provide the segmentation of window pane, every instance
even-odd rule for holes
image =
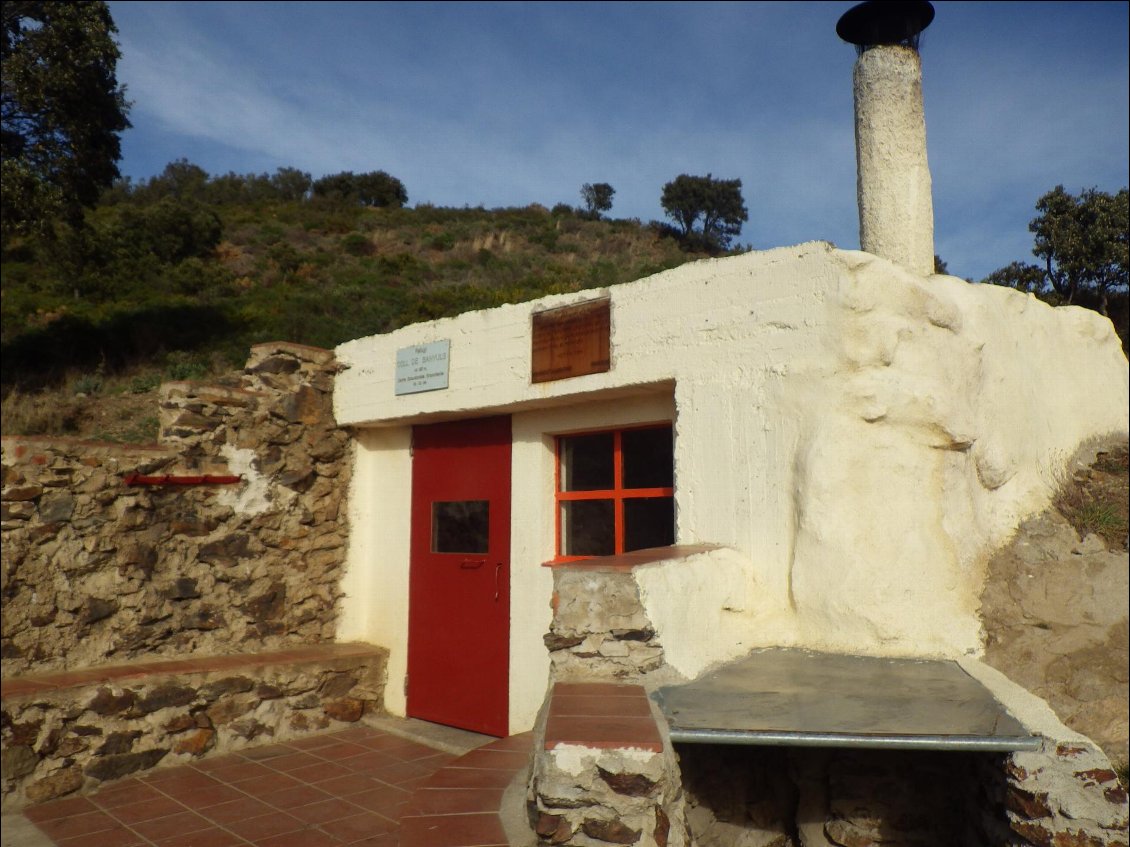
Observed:
[[[614,485],[613,458],[613,433],[600,433],[591,435],[570,436],[561,438],[561,460],[560,479],[562,491],[582,491],[611,489]]]
[[[569,556],[598,556],[613,555],[615,550],[614,507],[612,500],[579,500],[561,502],[561,533],[562,555]]]
[[[624,431],[621,437],[621,447],[624,466],[623,471],[623,484],[625,488],[673,488],[673,451],[672,428],[664,427]]]
[[[432,508],[432,552],[443,553],[488,553],[489,511],[489,501],[475,501],[434,502]]]
[[[624,552],[654,547],[668,546],[674,544],[674,510],[672,497],[628,499],[624,501]]]

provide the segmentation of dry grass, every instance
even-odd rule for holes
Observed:
[[[160,371],[139,371],[128,375],[104,378],[100,373],[72,375],[60,388],[29,392],[12,389],[3,399],[0,409],[0,431],[7,435],[73,436],[94,440],[127,443],[150,443],[156,440],[158,428],[158,404],[157,389],[164,376]]]
[[[1130,499],[1128,489],[1128,450],[1126,444],[1098,454],[1092,466],[1070,473],[1064,471],[1057,480],[1054,504],[1082,537],[1092,533],[1101,537],[1110,550],[1127,550],[1128,515]]]

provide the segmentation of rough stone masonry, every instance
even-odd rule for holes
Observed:
[[[334,364],[330,352],[286,343],[255,346],[239,385],[225,386],[175,382],[161,386],[161,446],[127,447],[59,439],[3,438],[3,600],[2,660],[4,676],[113,663],[135,658],[249,652],[333,640],[346,535],[343,500],[350,476],[348,435],[334,424],[330,405]],[[125,485],[125,476],[236,474],[243,480],[235,485]]]

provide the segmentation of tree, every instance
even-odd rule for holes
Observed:
[[[2,155],[3,235],[43,228],[49,220],[61,215],[73,224],[81,220],[81,207],[94,205],[101,191],[119,175],[120,133],[130,126],[127,119],[128,105],[116,78],[116,64],[120,54],[113,37],[117,31],[105,2],[31,2],[8,0],[3,4],[2,93],[0,100],[0,151]]]
[[[350,171],[325,176],[313,182],[312,191],[315,196],[338,201],[357,203],[364,206],[401,208],[407,201],[407,193],[401,181],[383,171],[377,171],[355,175]]]
[[[207,171],[184,158],[167,163],[161,174],[151,178],[135,193],[140,199],[150,202],[157,202],[166,198],[173,198],[180,201],[202,201],[206,199],[208,192],[209,175]]]
[[[310,174],[293,167],[280,167],[270,178],[271,183],[274,187],[280,200],[295,202],[303,200],[310,189],[312,180]]]
[[[728,180],[714,179],[709,173],[704,177],[682,174],[662,188],[661,203],[667,216],[673,219],[681,228],[684,243],[691,244],[695,241],[694,234],[698,235],[705,248],[713,252],[727,249],[732,238],[741,233],[741,224],[749,219],[742,195],[740,179]],[[701,217],[701,229],[696,232],[694,227]]]
[[[375,171],[370,173],[359,174],[356,178],[357,199],[363,206],[402,208],[407,201],[408,197],[404,184],[398,179],[383,171]]]
[[[1068,194],[1061,184],[1039,198],[1035,207],[1040,214],[1029,223],[1029,230],[1035,235],[1033,254],[1042,260],[1042,265],[1015,262],[990,274],[983,282],[1007,286],[1045,296],[1054,294],[1054,300],[1065,305],[1075,304],[1087,306],[1109,317],[1112,298],[1125,299],[1130,281],[1130,263],[1128,259],[1128,231],[1130,227],[1130,214],[1126,187],[1113,195],[1093,189],[1084,190],[1078,197]]]
[[[983,284],[992,284],[1007,287],[1034,294],[1041,292],[1046,288],[1044,271],[1036,265],[1018,262],[1012,262],[1007,266],[993,272],[983,280]]]
[[[608,183],[591,184],[587,183],[581,187],[581,196],[585,204],[587,217],[597,220],[601,217],[601,213],[608,211],[612,208],[612,198],[616,190]]]
[[[1034,254],[1044,262],[1046,279],[1067,304],[1075,302],[1081,291],[1086,290],[1097,296],[1100,313],[1108,315],[1109,298],[1112,292],[1126,289],[1130,276],[1128,257],[1128,232],[1130,225],[1127,188],[1113,195],[1093,189],[1084,190],[1078,198],[1071,195],[1060,185],[1037,200],[1036,208],[1041,214],[1030,222],[1029,229],[1035,236]]]

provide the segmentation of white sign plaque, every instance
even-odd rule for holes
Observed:
[[[448,388],[450,340],[443,340],[424,345],[419,345],[402,348],[397,351],[395,395],[404,395]]]

